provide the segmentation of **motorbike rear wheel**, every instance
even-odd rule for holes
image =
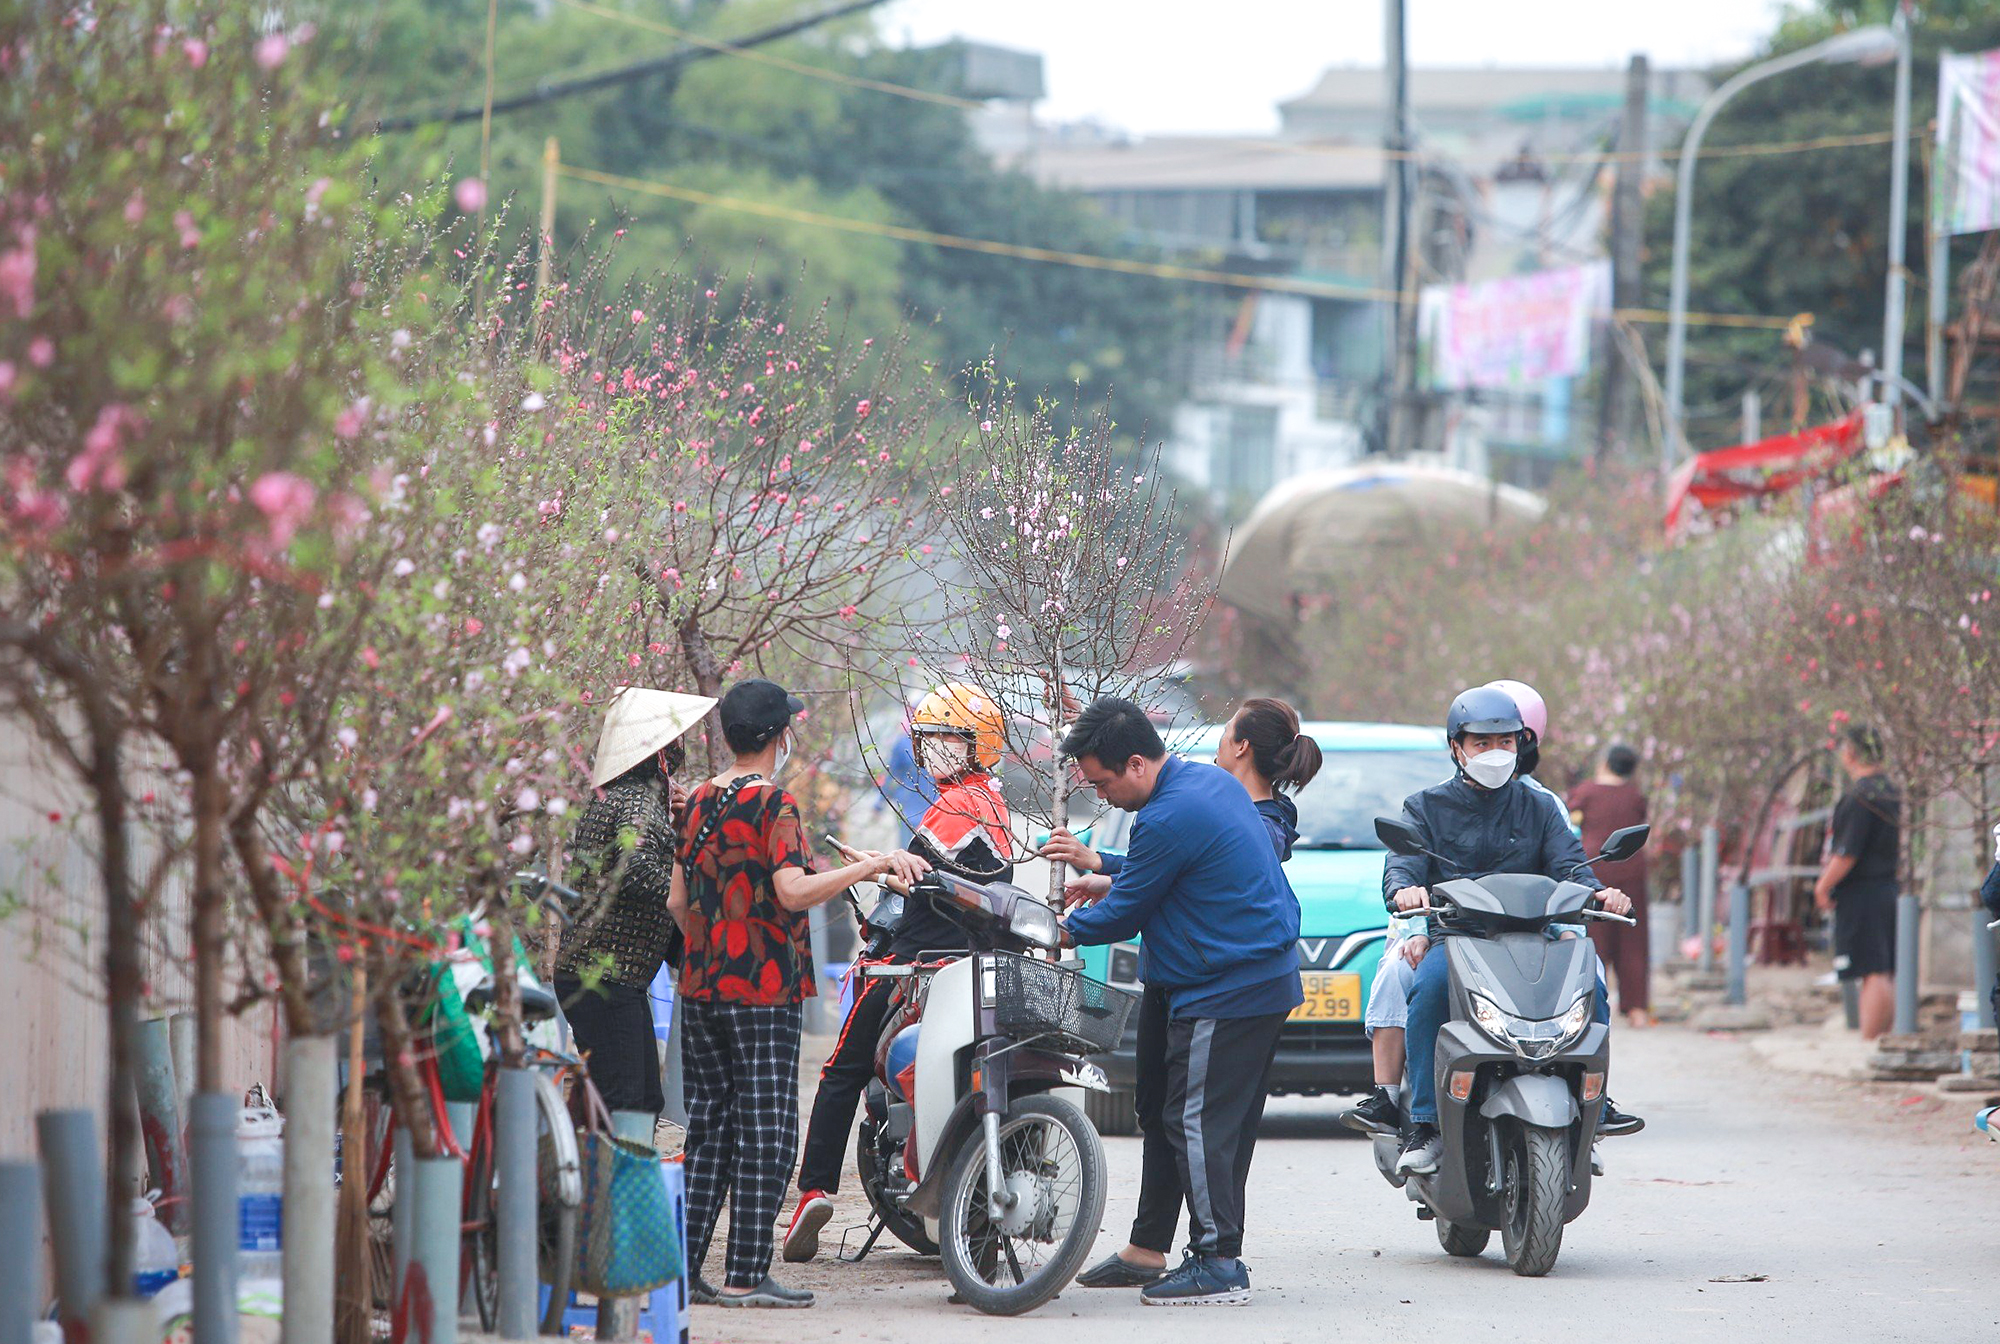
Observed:
[[[1537,1278],[1552,1270],[1560,1251],[1564,1225],[1563,1217],[1567,1191],[1568,1145],[1565,1131],[1520,1124],[1508,1149],[1502,1195],[1508,1221],[1501,1230],[1506,1260],[1517,1275]]]
[[[1096,1238],[1105,1205],[1105,1164],[1100,1137],[1082,1113],[1070,1102],[1046,1094],[1015,1098],[999,1125],[1002,1177],[1018,1202],[1007,1220],[996,1224],[989,1213],[985,1139],[982,1133],[971,1134],[955,1156],[945,1190],[940,1233],[942,1262],[955,1289],[966,1302],[985,1314],[1018,1315],[1046,1303],[1071,1282]]]
[[[1442,1250],[1455,1257],[1478,1257],[1488,1246],[1491,1234],[1489,1229],[1451,1222],[1440,1217],[1433,1220]]]
[[[927,1234],[924,1220],[896,1206],[883,1190],[883,1176],[877,1156],[878,1131],[871,1120],[865,1118],[857,1131],[856,1156],[858,1180],[871,1208],[889,1232],[906,1246],[920,1255],[937,1256],[940,1248]]]

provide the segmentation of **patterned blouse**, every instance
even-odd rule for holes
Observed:
[[[706,780],[689,798],[680,855],[687,881],[686,950],[679,973],[678,994],[691,1000],[770,1006],[794,1004],[817,994],[810,948],[808,915],[783,909],[771,880],[774,871],[788,866],[812,871],[813,863],[797,804],[789,793],[755,776],[725,787]],[[706,841],[696,853],[693,843],[706,834]]]
[[[623,985],[643,988],[651,984],[664,961],[678,961],[680,936],[667,908],[676,838],[662,789],[648,782],[615,781],[586,807],[571,839],[569,854],[574,887],[590,899],[564,933],[556,964],[556,974],[583,978],[610,956],[604,979]]]

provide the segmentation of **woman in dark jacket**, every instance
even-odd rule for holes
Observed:
[[[1994,848],[1994,864],[1984,881],[1981,890],[1982,903],[1992,920],[2000,922],[2000,824],[1993,828]],[[1991,996],[1995,1020],[2000,1022],[2000,977],[1996,977],[1996,981],[1991,991]],[[1994,930],[1986,930],[1988,938],[1994,937]]]
[[[679,738],[714,706],[713,699],[640,688],[621,688],[608,710],[591,776],[597,795],[586,807],[572,835],[567,857],[571,884],[590,899],[564,934],[555,967],[554,985],[575,1042],[608,1109],[657,1116],[665,1104],[648,988],[663,964],[679,963],[680,933],[667,909],[677,841],[674,772],[682,764]]]

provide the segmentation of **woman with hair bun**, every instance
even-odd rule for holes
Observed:
[[[1285,794],[1298,792],[1316,775],[1323,761],[1317,741],[1302,732],[1300,717],[1291,704],[1275,698],[1258,698],[1245,701],[1222,731],[1215,763],[1242,782],[1272,833],[1274,845],[1282,861],[1290,858],[1292,843],[1297,839],[1297,805]]]

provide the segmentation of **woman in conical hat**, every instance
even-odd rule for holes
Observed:
[[[572,885],[591,899],[564,934],[553,982],[579,1050],[588,1058],[591,1075],[609,1108],[657,1115],[665,1105],[648,991],[662,964],[677,964],[681,936],[667,909],[676,845],[673,773],[682,766],[681,737],[716,705],[711,698],[640,687],[622,687],[615,694],[606,713],[590,778],[597,791],[576,826],[567,852]]]

